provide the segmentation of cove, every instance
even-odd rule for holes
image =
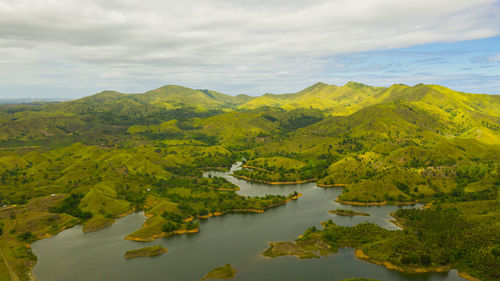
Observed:
[[[411,208],[416,206],[345,206],[333,201],[342,192],[342,188],[323,188],[311,183],[281,186],[253,183],[234,178],[228,173],[210,171],[203,175],[222,176],[240,187],[239,195],[258,196],[268,194],[281,194],[286,195],[294,191],[300,192],[304,196],[285,205],[266,210],[263,214],[243,213],[226,214],[222,216],[201,220],[200,233],[179,235],[144,243],[124,240],[124,236],[139,228],[145,218],[143,213],[135,213],[121,219],[111,226],[98,232],[83,233],[79,225],[49,238],[32,243],[33,252],[39,257],[33,273],[37,281],[60,281],[64,280],[81,281],[119,280],[130,281],[150,280],[155,281],[185,281],[198,280],[212,269],[230,263],[238,272],[234,280],[248,281],[265,280],[289,280],[304,281],[339,280],[347,278],[362,277],[383,280],[424,280],[428,281],[463,280],[454,269],[447,273],[407,274],[389,270],[384,267],[355,259],[353,249],[343,248],[336,254],[318,259],[300,260],[291,256],[269,259],[260,254],[268,248],[267,242],[293,240],[311,226],[320,227],[320,222],[332,219],[337,225],[350,226],[363,222],[370,221],[388,229],[399,229],[390,222],[391,218],[389,213],[401,208]],[[123,256],[125,251],[159,244],[168,249],[168,253],[157,257],[126,260]],[[339,216],[327,212],[336,208],[348,209],[371,214],[367,217],[353,217]]]

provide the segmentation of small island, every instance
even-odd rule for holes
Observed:
[[[204,276],[201,280],[212,279],[224,279],[228,280],[234,278],[237,272],[236,269],[233,268],[231,264],[227,264],[223,266],[216,268],[212,270]]]
[[[371,216],[367,213],[360,212],[356,212],[352,210],[341,209],[338,209],[334,210],[330,210],[329,213],[333,213],[337,215],[344,216]]]
[[[126,259],[130,259],[140,257],[151,257],[160,255],[164,253],[168,252],[168,250],[160,245],[156,245],[156,246],[140,248],[141,249],[127,251],[124,255]]]
[[[300,259],[318,258],[321,256],[327,256],[332,253],[335,249],[331,249],[333,248],[321,238],[313,238],[307,237],[307,239],[300,238],[292,242],[287,241],[283,242],[270,242],[269,245],[270,246],[263,254],[264,256],[272,258],[289,255],[295,256]]]

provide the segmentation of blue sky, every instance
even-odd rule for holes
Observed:
[[[47,97],[77,98],[105,90],[116,90],[127,93],[144,92],[170,83],[198,89],[210,89],[229,94],[251,94],[296,92],[319,81],[339,85],[354,81],[376,86],[388,86],[395,83],[412,85],[420,83],[443,85],[456,90],[475,93],[500,94],[500,0],[428,0],[412,1],[390,0],[256,0],[252,1],[234,0],[151,0],[146,2],[111,0],[38,0],[0,0],[0,98]]]
[[[439,84],[460,91],[475,93],[500,94],[500,35],[490,38],[447,43],[433,43],[392,50],[382,50],[327,57],[328,62],[323,70],[324,80],[329,81],[336,81],[340,84],[351,79],[371,85],[384,86],[396,83],[401,83],[412,85],[420,83],[431,84]]]

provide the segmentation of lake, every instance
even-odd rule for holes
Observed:
[[[304,281],[339,280],[348,278],[361,277],[385,280],[466,280],[458,276],[456,269],[446,273],[406,274],[389,270],[383,267],[356,259],[352,248],[343,248],[333,255],[316,259],[301,260],[292,256],[269,259],[260,254],[268,248],[267,242],[293,240],[311,226],[321,227],[321,222],[331,219],[338,225],[350,226],[367,221],[375,223],[387,229],[399,229],[394,224],[390,223],[391,217],[389,213],[401,208],[414,208],[420,206],[367,206],[357,207],[341,205],[333,200],[342,192],[342,188],[321,188],[312,183],[279,186],[248,182],[234,178],[228,173],[210,171],[203,175],[222,176],[240,187],[239,194],[247,196],[258,196],[268,194],[280,194],[287,195],[294,191],[301,192],[303,196],[282,206],[270,209],[261,214],[249,213],[236,213],[200,220],[200,232],[195,234],[187,234],[158,239],[152,242],[136,242],[124,240],[123,237],[139,228],[145,220],[143,213],[135,213],[118,220],[111,226],[98,232],[83,233],[79,225],[48,238],[32,243],[33,252],[38,256],[38,262],[32,271],[38,281],[101,281],[117,280],[126,281],[184,281],[199,280],[211,269],[230,263],[239,271],[233,280],[248,281],[284,280],[291,281]],[[125,251],[159,244],[168,249],[168,253],[152,258],[142,258],[127,260],[123,257]],[[371,214],[367,217],[361,216],[349,217],[332,214],[327,212],[336,208],[348,209]]]

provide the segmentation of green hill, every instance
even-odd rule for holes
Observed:
[[[225,118],[234,120],[229,123],[229,127],[236,122],[233,111],[245,111],[238,122],[249,122],[251,115],[266,111],[271,123],[280,118],[280,131],[290,131],[322,119],[326,116],[347,116],[354,114],[360,118],[378,118],[377,111],[382,110],[385,115],[379,117],[390,120],[392,116],[387,112],[389,104],[402,104],[415,113],[407,113],[403,118],[420,118],[411,122],[424,122],[418,125],[425,129],[429,124],[438,134],[460,135],[477,138],[487,143],[495,142],[495,131],[499,129],[500,107],[500,96],[468,94],[454,91],[441,86],[420,84],[412,87],[398,84],[388,87],[372,87],[352,81],[341,87],[322,83],[315,84],[297,93],[280,95],[268,94],[256,98],[244,95],[232,96],[208,90],[195,90],[179,86],[169,85],[141,94],[125,94],[113,91],[106,91],[81,99],[58,103],[23,105],[6,105],[0,107],[0,123],[3,129],[0,133],[0,143],[13,146],[20,144],[62,146],[75,142],[114,143],[122,141],[123,136],[129,127],[135,125],[156,125],[175,119],[180,121],[179,126],[199,126],[206,127],[211,121],[204,119],[214,116],[214,122],[218,123]],[[302,110],[308,117],[296,116],[285,123],[278,110],[289,112]],[[269,127],[267,125],[253,132],[265,134],[269,133]],[[169,132],[178,136],[183,134],[174,129]],[[230,134],[241,137],[247,134],[232,132]],[[382,125],[380,120],[373,120],[375,126]],[[225,116],[218,116],[222,112],[230,113]],[[193,121],[197,118],[204,121]],[[422,113],[427,120],[423,120]],[[256,125],[250,124],[249,128]]]
[[[500,96],[470,94],[459,92],[437,85],[429,85],[419,84],[412,87],[400,84],[396,84],[389,87],[374,87],[354,82],[350,82],[342,86],[338,86],[321,83],[315,84],[297,93],[280,95],[268,94],[253,99],[240,106],[241,109],[253,109],[265,106],[279,107],[287,110],[301,108],[326,110],[331,115],[349,115],[363,108],[371,105],[388,103],[396,101],[415,103],[424,109],[440,114],[451,114],[454,121],[460,122],[463,114],[470,118],[489,118],[488,116],[500,117],[498,109],[500,105]]]
[[[245,95],[231,96],[208,90],[196,90],[185,87],[174,85],[167,85],[144,93],[136,94],[125,94],[114,91],[106,91],[76,100],[55,104],[48,105],[46,108],[51,110],[78,113],[91,112],[99,112],[111,110],[121,112],[129,111],[134,112],[138,107],[153,108],[173,109],[183,107],[192,107],[200,110],[219,109],[230,109],[243,103],[252,98]]]
[[[250,96],[243,95],[235,96],[227,95],[209,90],[195,90],[179,86],[169,85],[144,93],[143,95],[139,94],[135,95],[135,97],[150,104],[163,106],[167,108],[188,107],[192,107],[202,109],[220,109],[233,108],[251,99]]]
[[[267,208],[284,204],[295,196],[242,197],[235,193],[236,186],[222,178],[202,178],[202,172],[208,168],[225,169],[244,157],[247,161],[243,169],[235,172],[239,177],[278,184],[313,181],[323,186],[343,186],[343,192],[338,199],[351,204],[374,203],[382,204],[414,201],[466,205],[470,201],[498,203],[500,176],[500,96],[467,94],[435,85],[393,85],[389,87],[373,87],[349,81],[344,87],[318,83],[297,93],[279,95],[269,94],[258,97],[224,95],[216,92],[169,85],[141,94],[125,94],[113,91],[106,91],[77,100],[56,103],[4,105],[0,107],[0,205],[10,205],[0,211],[1,246],[28,254],[27,243],[52,235],[76,223],[82,224],[85,231],[94,231],[112,224],[115,219],[136,209],[143,209],[149,217],[143,227],[127,236],[130,240],[147,241],[164,236],[197,231],[200,225],[193,219],[238,210],[261,212]],[[18,257],[14,250],[5,251],[6,258],[23,280],[29,280],[28,271],[35,257],[27,254]],[[0,266],[0,280],[8,278],[7,272]]]
[[[350,82],[341,87],[321,83],[317,83],[297,93],[280,95],[268,94],[255,98],[240,106],[241,109],[253,109],[265,106],[270,106],[279,107],[288,110],[301,108],[327,110],[333,115],[347,115],[368,105],[374,104],[378,102],[378,98],[386,88],[378,87],[372,87],[353,82]]]

